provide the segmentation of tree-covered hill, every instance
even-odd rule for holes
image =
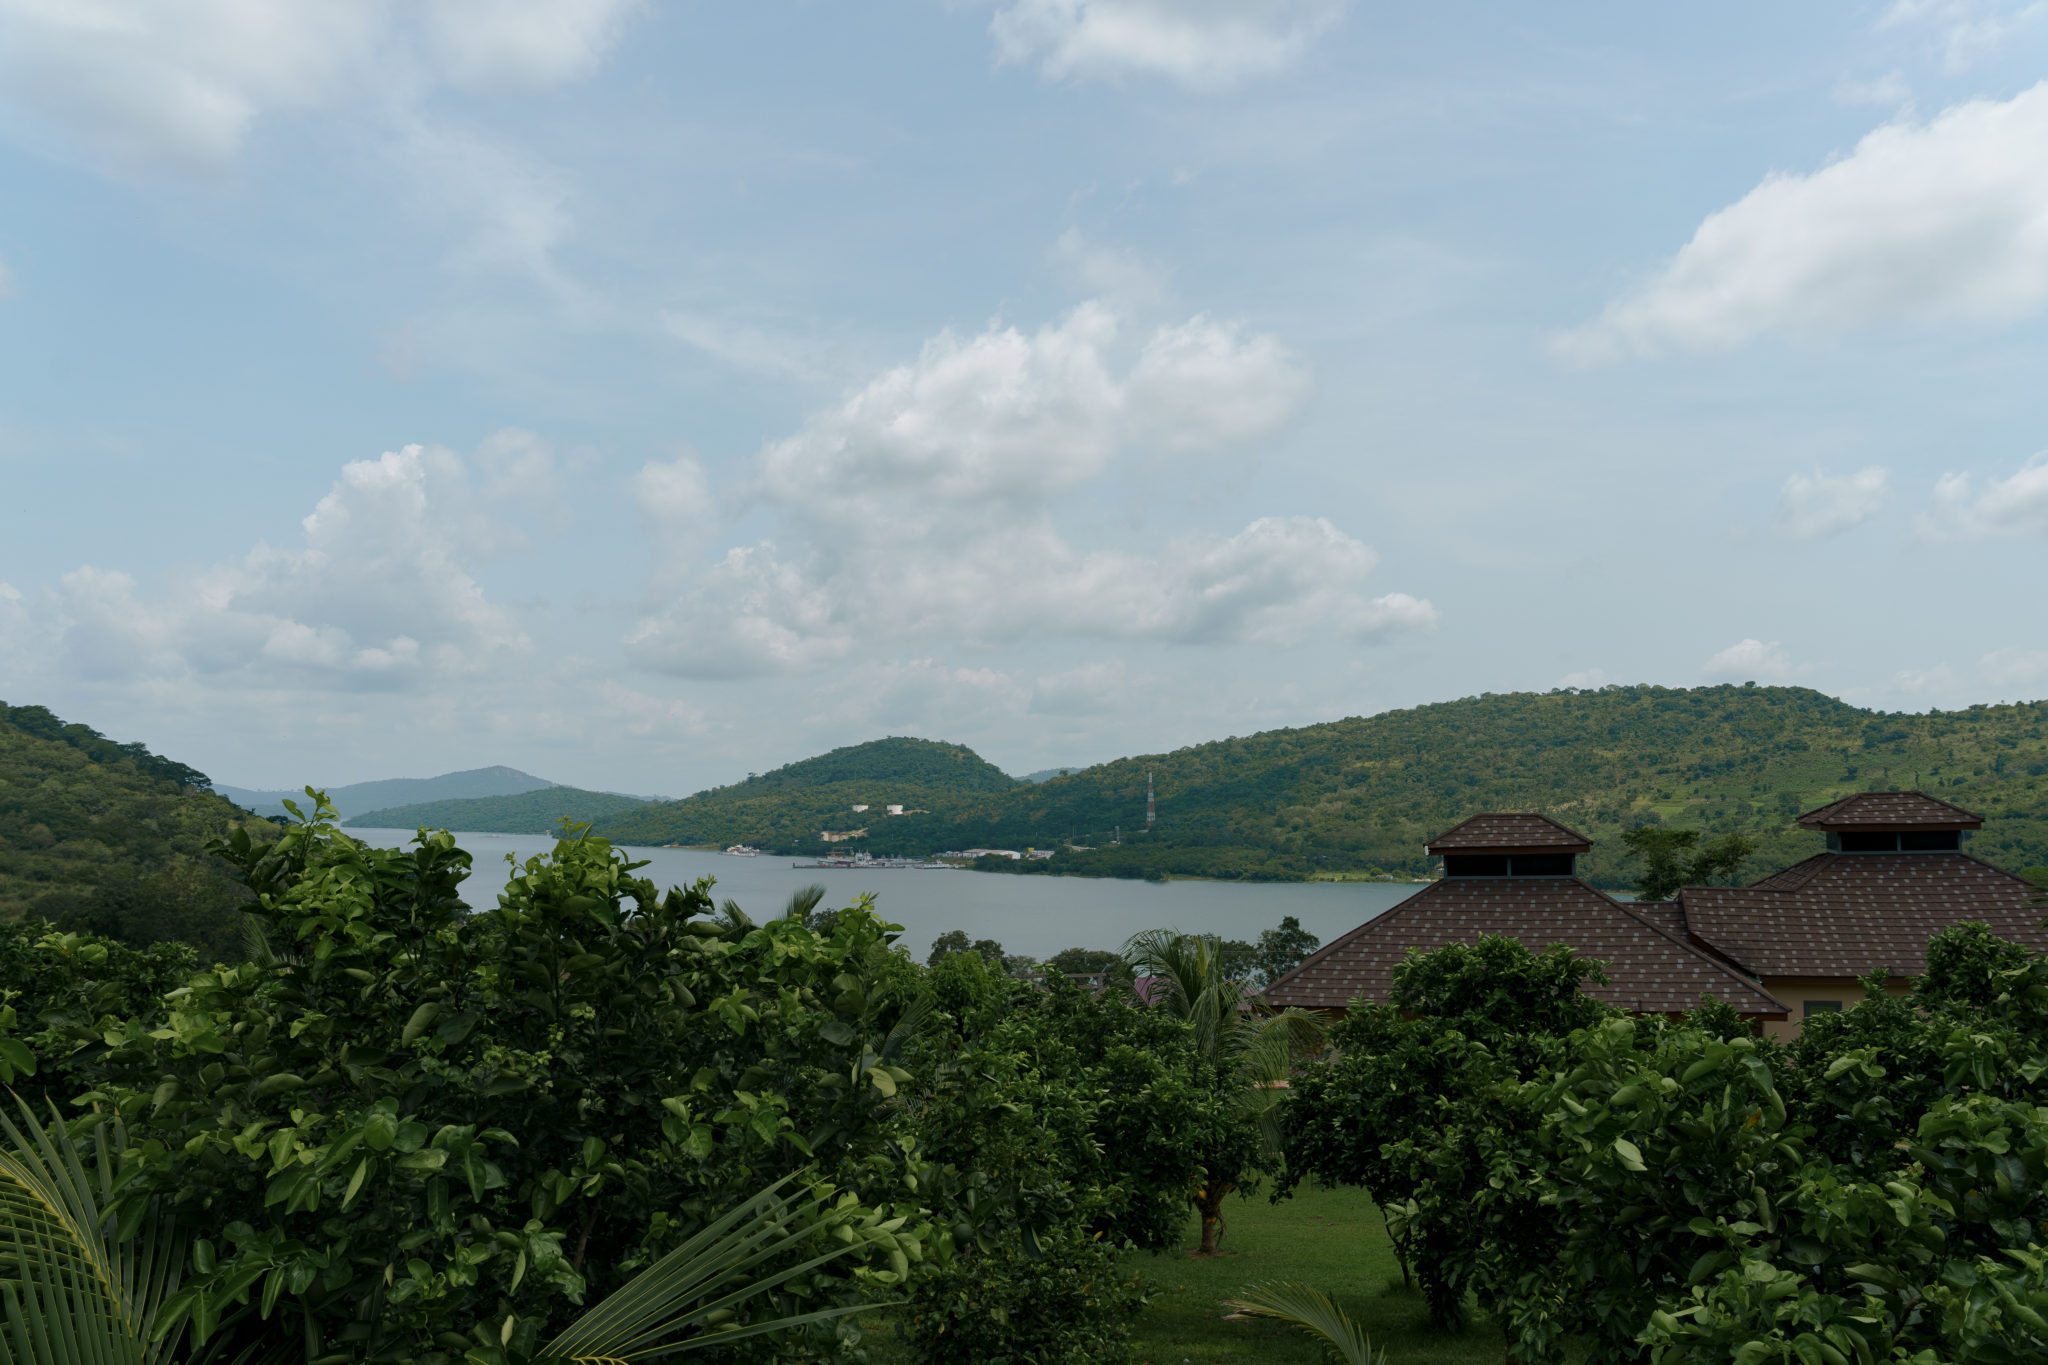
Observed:
[[[1726,686],[1686,689],[1638,686],[1488,695],[1117,760],[1035,784],[1010,786],[931,807],[931,814],[867,822],[867,838],[838,846],[911,854],[976,846],[1059,848],[1057,857],[1015,870],[1288,878],[1335,872],[1421,873],[1429,866],[1421,848],[1427,837],[1478,810],[1540,810],[1581,829],[1597,842],[1589,871],[1603,884],[1628,884],[1619,834],[1646,822],[1754,835],[1761,846],[1751,870],[1790,861],[1817,850],[1818,839],[1793,827],[1791,817],[1852,790],[1918,786],[1989,816],[1971,851],[2011,867],[2048,864],[2048,702],[1919,715],[1870,712],[1805,688]],[[848,828],[851,818],[819,788],[748,799],[653,805],[599,829],[637,842],[756,843],[783,852],[818,853],[820,830]],[[1158,826],[1144,832],[1147,773],[1158,790]]]
[[[637,798],[564,786],[553,786],[520,794],[425,802],[382,809],[350,816],[345,823],[353,827],[396,829],[432,828],[495,833],[552,833],[563,818],[584,824],[617,817],[649,803]]]
[[[28,912],[54,922],[88,928],[141,944],[173,937],[194,943],[204,952],[231,953],[240,948],[243,893],[202,850],[206,841],[240,823],[256,823],[212,791],[206,775],[135,744],[118,744],[82,724],[67,724],[43,707],[0,705],[0,918],[16,919]]]
[[[1019,782],[962,745],[893,737],[839,749],[679,801],[651,804],[599,822],[599,832],[626,843],[703,845],[751,842],[779,851],[815,852],[827,847],[820,834],[868,828],[874,841],[884,826],[912,825],[927,833],[1019,788]],[[893,803],[916,813],[892,818],[885,811]],[[848,847],[868,847],[870,841],[854,840]]]

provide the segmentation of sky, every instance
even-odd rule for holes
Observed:
[[[327,785],[504,763],[580,787],[679,795],[887,733],[957,740],[1017,774],[1480,693],[1626,683],[1791,682],[1887,711],[2048,697],[2048,1],[1932,0],[1696,7],[1257,0],[759,0],[745,5],[557,0],[0,0],[0,691],[250,787]]]

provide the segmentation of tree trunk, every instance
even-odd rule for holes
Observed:
[[[1194,1201],[1200,1215],[1201,1224],[1200,1243],[1195,1256],[1216,1257],[1222,1235],[1227,1230],[1221,1215],[1223,1200],[1230,1191],[1230,1186],[1217,1181],[1197,1193]]]

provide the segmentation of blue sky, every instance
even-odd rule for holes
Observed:
[[[1489,691],[1622,682],[1785,681],[1892,710],[2047,696],[2048,4],[1958,0],[1802,6],[1368,5],[1335,0],[890,0],[713,6],[612,1],[0,0],[0,689],[246,785],[336,783],[505,762],[577,785],[677,794],[886,732],[958,739],[1015,772]]]

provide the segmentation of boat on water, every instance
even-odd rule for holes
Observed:
[[[761,850],[752,847],[744,844],[736,844],[723,850],[724,854],[728,856],[751,857],[760,856]]]

